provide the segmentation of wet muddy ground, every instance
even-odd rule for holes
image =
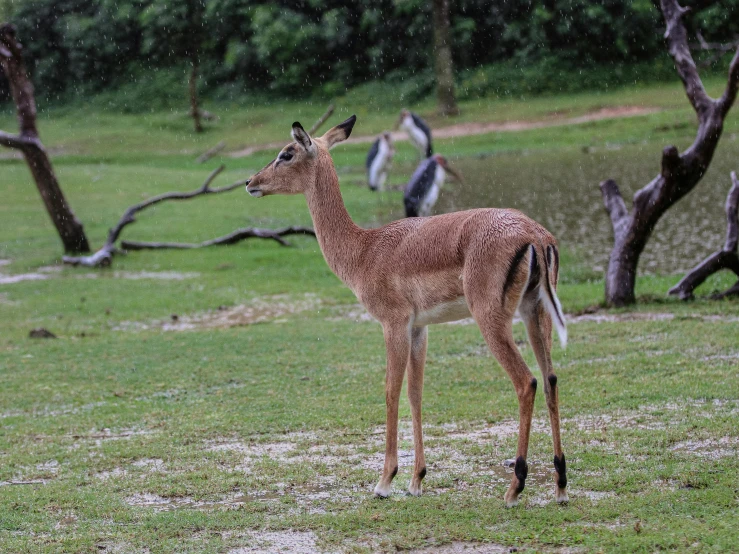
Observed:
[[[493,153],[454,161],[454,166],[464,174],[465,184],[450,182],[445,184],[436,207],[436,214],[478,207],[502,207],[517,208],[544,225],[555,235],[563,246],[573,251],[596,272],[601,272],[606,265],[612,242],[612,229],[602,203],[599,184],[602,180],[616,179],[628,208],[634,192],[647,184],[658,174],[661,151],[654,143],[646,144],[615,144],[610,147],[586,148],[582,151],[564,150],[554,152],[543,150],[508,153]],[[739,141],[735,135],[725,137],[717,151],[708,172],[694,190],[671,209],[658,224],[643,255],[640,270],[647,273],[666,273],[683,272],[723,245],[726,231],[724,203],[731,184],[729,173],[736,170],[739,153]]]

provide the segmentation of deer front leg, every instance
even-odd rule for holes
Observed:
[[[398,432],[398,408],[403,379],[410,352],[410,328],[407,322],[400,324],[384,324],[384,334],[387,352],[386,387],[386,442],[385,461],[382,476],[373,493],[378,497],[386,498],[390,494],[392,481],[398,470],[397,450]]]
[[[426,474],[426,467],[423,442],[421,411],[423,387],[424,369],[427,347],[427,327],[414,327],[411,332],[411,348],[408,366],[408,396],[411,408],[413,425],[415,463],[409,489],[409,493],[414,496],[420,496],[422,492],[422,481]]]

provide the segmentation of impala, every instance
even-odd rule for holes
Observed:
[[[299,123],[292,124],[293,142],[284,147],[277,157],[248,181],[247,190],[254,198],[275,194],[305,194],[319,244],[329,267],[356,295],[372,316],[382,324],[387,353],[386,382],[386,446],[383,473],[374,491],[378,497],[388,497],[397,470],[398,406],[404,374],[408,372],[408,394],[412,415],[415,459],[409,494],[419,496],[426,473],[421,418],[421,408],[428,325],[473,317],[490,349],[513,382],[519,403],[519,430],[514,473],[505,497],[506,506],[515,506],[525,485],[528,469],[526,460],[537,382],[519,352],[512,336],[512,321],[517,309],[523,320],[542,375],[554,443],[555,499],[566,503],[566,466],[560,438],[557,380],[551,362],[552,322],[564,347],[567,337],[564,317],[556,292],[559,259],[556,240],[545,228],[514,209],[478,209],[428,217],[403,219],[375,229],[362,229],[352,221],[343,202],[336,173],[329,149],[348,138],[357,119],[354,115],[319,138],[311,138]]]

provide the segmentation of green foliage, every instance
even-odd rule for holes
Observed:
[[[626,63],[615,63],[605,66],[596,64],[580,69],[573,63],[557,58],[545,58],[525,64],[511,60],[467,70],[461,71],[458,77],[457,95],[459,99],[469,99],[485,97],[516,97],[545,94],[574,93],[585,90],[597,90],[662,81],[674,81],[676,76],[672,61],[666,53],[648,62]],[[706,73],[711,73],[719,70],[710,70]]]
[[[124,83],[138,83],[144,95],[151,73],[169,68],[176,72],[196,55],[201,59],[202,89],[216,96],[255,95],[302,96],[314,94],[332,97],[369,82],[383,80],[408,90],[402,94],[411,102],[429,93],[433,86],[431,51],[432,32],[430,4],[421,0],[317,0],[294,2],[283,0],[179,0],[0,0],[0,8],[17,24],[39,94],[51,97],[71,97],[120,88]],[[651,0],[528,0],[492,3],[487,0],[461,0],[452,3],[451,26],[454,58],[463,95],[562,91],[645,81],[674,75],[664,52],[662,17]],[[699,30],[708,41],[728,41],[739,32],[739,0],[729,0],[699,8],[685,19],[692,35]]]

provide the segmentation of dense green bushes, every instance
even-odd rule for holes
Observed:
[[[117,101],[128,109],[146,107],[146,99],[159,105],[182,102],[186,95],[181,90],[193,51],[199,53],[202,75],[201,88],[213,96],[230,96],[250,93],[286,96],[314,94],[331,96],[379,78],[395,83],[409,101],[432,90],[430,3],[420,0],[0,0],[0,15],[8,16],[18,27],[39,94],[53,98],[71,98],[124,89],[124,99]],[[498,0],[460,0],[452,3],[453,49],[462,96],[551,92],[626,83],[674,75],[664,52],[661,15],[650,0]],[[710,40],[728,40],[739,34],[739,0],[701,1],[701,5],[710,5],[690,17],[690,25]],[[166,93],[156,99],[148,95],[161,89]]]

